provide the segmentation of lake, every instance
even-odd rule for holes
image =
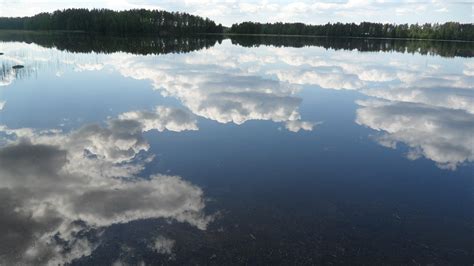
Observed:
[[[336,264],[471,265],[474,257],[474,51],[472,43],[393,40],[303,38],[252,36],[168,38],[115,38],[66,33],[50,34],[1,32],[0,40],[0,265],[39,265],[43,264],[104,265],[280,264],[287,265]]]

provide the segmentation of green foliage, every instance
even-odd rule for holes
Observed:
[[[224,28],[221,24],[217,25],[214,21],[185,13],[154,10],[136,9],[125,11],[114,11],[106,9],[67,9],[50,13],[41,13],[31,17],[0,17],[0,29],[41,30],[59,30],[92,32],[113,35],[147,34],[160,35],[169,35],[203,33],[223,33]],[[449,22],[442,24],[409,24],[387,24],[363,22],[359,24],[351,23],[339,23],[320,25],[308,25],[301,23],[265,23],[244,22],[239,24],[235,24],[225,32],[240,34],[300,35],[309,36],[348,37],[404,38],[427,39],[459,40],[474,41],[474,24],[463,24],[455,22]]]
[[[125,11],[114,11],[106,9],[65,9],[67,10],[56,11],[52,13],[41,13],[31,17],[18,17],[14,18],[4,17],[0,17],[0,29],[41,30],[56,30],[79,31],[93,32],[105,34],[121,35],[132,34],[156,34],[160,35],[177,34],[210,33],[223,33],[223,26],[205,18],[184,13],[176,12],[169,12],[156,10],[136,9]]]
[[[234,24],[228,32],[236,34],[258,34],[281,35],[294,35],[340,37],[364,37],[387,38],[403,38],[426,39],[453,40],[457,40],[474,41],[474,24],[463,24],[455,22],[449,22],[442,24],[425,24],[421,25],[417,24],[410,25],[406,24],[399,24],[401,25],[363,22],[359,24],[351,23],[344,24],[340,23],[320,25],[307,25],[300,23],[266,23],[266,24],[250,22],[245,22],[238,24]]]

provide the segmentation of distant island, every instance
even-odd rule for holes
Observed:
[[[468,41],[474,41],[474,24],[463,24],[455,22],[449,22],[442,24],[425,24],[421,25],[417,24],[388,24],[364,22],[359,24],[351,23],[339,23],[320,25],[308,25],[301,23],[266,23],[266,24],[251,22],[246,22],[238,24],[234,24],[228,32],[236,34],[292,35],[309,36],[346,37],[394,38],[415,39],[457,40]]]
[[[390,24],[363,22],[358,24],[352,23],[328,23],[324,25],[309,25],[301,23],[268,23],[246,22],[235,24],[227,28],[207,18],[180,12],[170,12],[158,10],[136,9],[125,11],[116,11],[105,9],[67,9],[56,11],[52,13],[42,13],[29,17],[0,17],[0,29],[17,30],[48,31],[78,31],[120,36],[139,35],[151,35],[155,36],[205,34],[233,34],[256,35],[286,35],[340,37],[382,38],[424,39],[445,40],[474,41],[474,24],[468,23],[449,22],[442,24]]]
[[[37,30],[46,31],[58,30],[63,31],[81,31],[112,35],[146,34],[151,35],[178,35],[202,33],[223,33],[223,25],[218,25],[209,19],[185,13],[177,12],[170,12],[158,10],[136,9],[125,11],[116,11],[105,9],[94,9],[90,10],[89,9],[71,9],[59,10],[52,13],[41,13],[31,17],[0,17],[0,29],[30,30],[37,31]]]

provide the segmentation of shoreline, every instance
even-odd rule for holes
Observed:
[[[31,30],[20,30],[4,29],[0,29],[0,32],[22,33],[35,34],[46,34],[67,33],[88,34],[100,36],[115,37],[170,37],[174,36],[179,37],[186,37],[202,35],[217,36],[221,36],[225,37],[230,36],[267,37],[299,38],[316,38],[339,39],[359,39],[374,40],[417,41],[427,41],[446,42],[469,43],[474,43],[474,41],[462,40],[436,39],[406,38],[377,37],[367,37],[345,36],[337,36],[315,35],[299,35],[277,34],[252,34],[230,33],[206,33],[180,34],[177,35],[173,34],[159,35],[137,34],[118,35],[110,34],[104,34],[96,32],[85,31],[77,30],[72,31],[66,30],[53,30],[49,31],[37,30],[39,31]]]

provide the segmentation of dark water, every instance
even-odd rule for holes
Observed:
[[[23,34],[3,32],[0,37],[0,155],[0,265],[32,265],[70,263],[78,265],[237,264],[314,264],[471,265],[474,261],[474,69],[471,43],[417,42],[384,40],[253,37],[237,37],[116,39],[95,36]]]

